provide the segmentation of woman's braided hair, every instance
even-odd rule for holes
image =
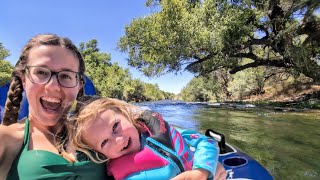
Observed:
[[[85,66],[83,58],[80,52],[70,39],[58,36],[54,34],[41,34],[37,35],[30,39],[23,49],[21,55],[18,60],[12,73],[12,80],[9,89],[5,106],[5,109],[2,121],[2,125],[9,125],[17,122],[21,103],[22,99],[22,94],[24,90],[21,78],[25,75],[25,68],[27,64],[28,60],[29,53],[32,48],[43,45],[48,46],[58,46],[63,47],[72,51],[79,61],[79,71],[82,83],[84,83],[84,78]],[[78,98],[83,96],[84,90],[83,87],[78,94]]]

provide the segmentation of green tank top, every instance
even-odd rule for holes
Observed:
[[[25,122],[24,139],[23,145],[19,154],[16,158],[13,163],[6,179],[9,180],[31,180],[48,179],[52,180],[57,179],[66,179],[70,180],[81,179],[88,179],[93,180],[106,179],[106,170],[105,163],[97,164],[91,161],[83,154],[77,153],[77,162],[71,163],[62,157],[54,153],[48,151],[42,150],[28,150],[30,137],[29,130],[29,122],[28,117]]]

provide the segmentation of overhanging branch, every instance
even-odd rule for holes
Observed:
[[[261,66],[267,66],[271,67],[269,66],[278,67],[290,67],[291,65],[292,64],[288,64],[283,61],[277,60],[255,60],[257,61],[240,66],[235,67],[230,70],[229,73],[231,74],[235,74],[235,73],[243,70],[249,68]]]
[[[239,53],[232,55],[232,57],[243,58],[248,58],[253,60],[254,61],[264,61],[268,59],[264,59],[255,55],[256,54],[249,52],[251,53]]]
[[[188,70],[193,69],[191,68],[198,64],[200,64],[210,59],[214,56],[213,52],[212,54],[210,54],[202,58],[198,57],[200,56],[194,55],[193,54],[193,58],[198,60],[194,62],[193,62],[186,66],[188,67],[184,68]]]

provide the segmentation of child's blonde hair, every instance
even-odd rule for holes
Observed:
[[[141,127],[137,120],[139,115],[141,114],[141,110],[137,106],[131,105],[122,101],[116,99],[108,98],[101,98],[93,97],[88,99],[84,102],[77,102],[81,105],[77,104],[76,113],[70,119],[70,124],[68,128],[70,132],[70,140],[75,148],[75,149],[84,153],[93,161],[97,163],[102,163],[108,161],[108,158],[103,155],[92,148],[84,141],[83,132],[90,127],[95,120],[106,110],[111,110],[117,113],[124,115],[128,121],[130,121],[138,130],[140,133]]]

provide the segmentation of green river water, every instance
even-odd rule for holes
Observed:
[[[255,108],[245,109],[247,108],[239,108],[242,110],[216,108],[206,105],[195,103],[188,103],[172,101],[161,101],[157,102],[147,103],[142,104],[156,111],[160,112],[169,123],[173,125],[196,130],[203,131],[209,127],[225,135],[227,143],[231,144],[239,148],[244,152],[255,159],[265,167],[272,175],[276,179],[302,179],[320,179],[320,111],[284,112],[279,112]]]

